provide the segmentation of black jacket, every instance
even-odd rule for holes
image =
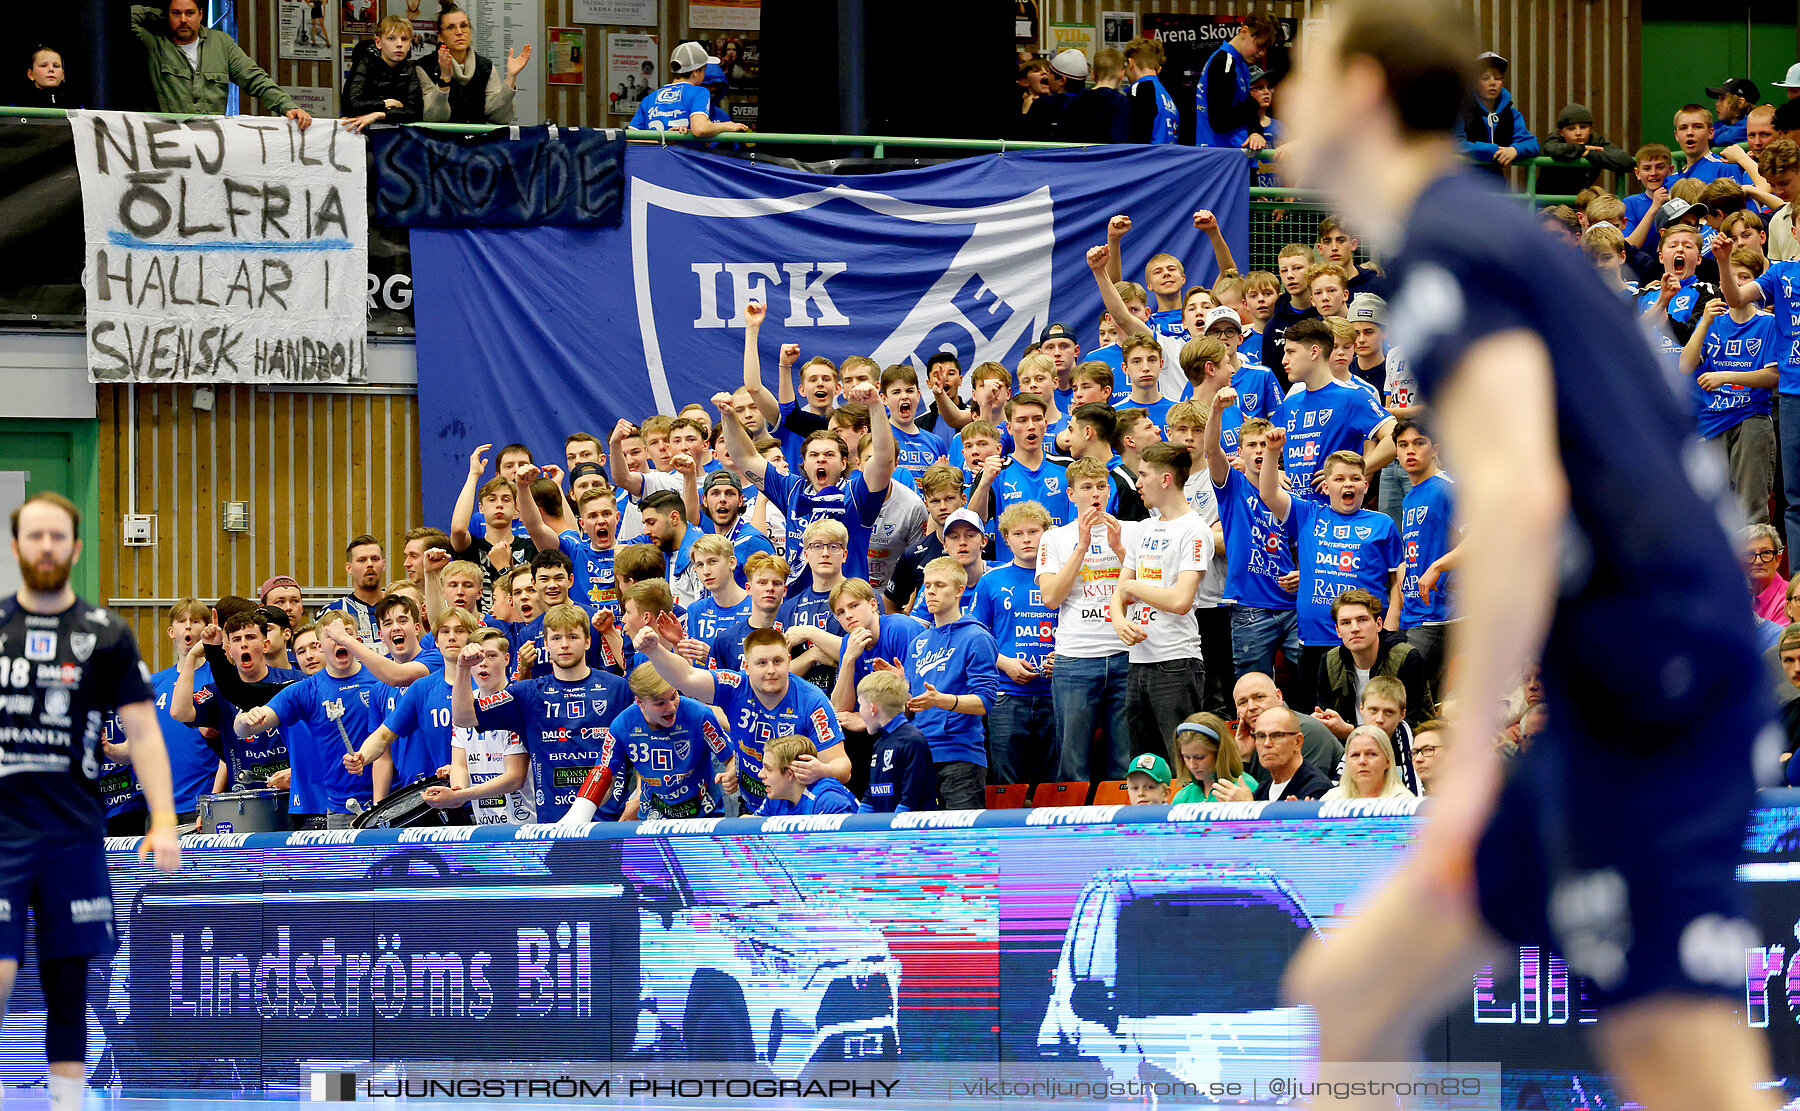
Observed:
[[[1333,787],[1331,779],[1312,765],[1302,761],[1298,770],[1280,797],[1280,801],[1316,800]],[[1254,795],[1255,800],[1268,802],[1272,785],[1265,770]]]
[[[342,114],[346,117],[354,117],[380,111],[387,113],[385,122],[398,124],[420,121],[423,111],[423,96],[417,74],[417,66],[410,60],[395,66],[387,64],[371,41],[365,40],[354,51],[351,69],[344,84]],[[390,99],[398,101],[405,107],[398,109],[387,108],[386,101]]]

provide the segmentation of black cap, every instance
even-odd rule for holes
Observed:
[[[599,464],[591,462],[584,462],[575,465],[568,474],[571,484],[577,479],[591,475],[598,475],[605,479],[605,471]]]
[[[270,606],[261,606],[254,611],[255,618],[262,625],[274,625],[291,632],[291,623],[287,614],[281,609]]]
[[[1039,342],[1041,344],[1053,338],[1065,338],[1078,342],[1078,337],[1063,323],[1052,323],[1045,328],[1040,335]]]
[[[1760,101],[1760,89],[1754,82],[1746,78],[1730,78],[1717,87],[1706,88],[1706,95],[1715,99],[1728,94],[1739,96],[1754,103]]]
[[[727,469],[721,468],[707,475],[703,488],[703,492],[716,486],[727,485],[741,492],[742,484],[734,473]]]

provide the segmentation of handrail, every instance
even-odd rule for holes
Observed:
[[[1009,151],[1083,149],[1099,144],[1000,139],[939,138],[916,136],[862,135],[834,135],[776,132],[733,132],[702,138],[683,131],[612,129],[621,132],[628,141],[659,143],[729,143],[742,146],[763,143],[797,146],[870,147],[875,158],[885,157],[886,148],[952,150],[1005,153]],[[1535,204],[1573,203],[1572,195],[1540,195],[1535,191],[1539,166],[1577,168],[1589,165],[1582,161],[1566,161],[1539,156],[1513,163],[1526,166],[1526,187],[1520,195]],[[423,122],[399,125],[419,130],[457,134],[483,134],[507,129],[515,125]],[[1251,199],[1282,199],[1324,203],[1323,193],[1299,189],[1250,187]],[[0,117],[43,118],[66,118],[66,109],[0,106]],[[1264,165],[1275,160],[1273,152],[1266,150],[1248,154],[1255,161]],[[194,114],[146,113],[173,119],[203,118]]]

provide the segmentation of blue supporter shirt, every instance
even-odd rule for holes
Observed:
[[[903,667],[911,643],[929,627],[930,622],[905,614],[880,614],[875,643],[857,659],[853,676],[854,682],[858,683],[872,673],[874,662],[877,658],[893,663],[897,661]],[[840,652],[839,662],[841,667],[842,656]]]
[[[1672,189],[1676,182],[1686,179],[1696,180],[1704,184],[1721,179],[1731,180],[1747,188],[1752,184],[1749,174],[1741,167],[1711,152],[1707,153],[1685,168],[1675,172],[1665,179],[1664,186]]]
[[[1523,328],[1539,335],[1552,365],[1557,446],[1568,474],[1568,510],[1559,545],[1560,595],[1541,658],[1554,732],[1581,739],[1645,735],[1707,738],[1709,767],[1721,769],[1747,806],[1752,742],[1772,720],[1767,684],[1755,638],[1749,589],[1735,538],[1721,527],[1731,495],[1722,469],[1688,467],[1682,446],[1694,435],[1686,397],[1648,385],[1661,371],[1637,321],[1603,284],[1586,258],[1538,230],[1535,217],[1497,189],[1456,172],[1427,185],[1415,200],[1390,268],[1397,292],[1389,305],[1395,340],[1409,355],[1427,405],[1441,393],[1471,347],[1492,336]],[[1781,288],[1787,263],[1777,263],[1764,291]],[[1791,338],[1781,319],[1788,306],[1776,302],[1778,331]]]
[[[734,626],[746,620],[752,610],[752,601],[748,594],[736,605],[728,607],[719,605],[709,593],[703,596],[687,610],[686,621],[687,635],[692,639],[710,643],[721,630]]]
[[[1221,445],[1227,456],[1236,456],[1238,449],[1239,429],[1246,420],[1259,418],[1267,420],[1272,419],[1279,410],[1282,400],[1279,383],[1268,367],[1247,363],[1232,374],[1231,387],[1237,392],[1237,400],[1220,414],[1220,433]],[[1203,465],[1203,460],[1196,458],[1195,465]]]
[[[1166,430],[1168,413],[1178,401],[1166,395],[1155,403],[1144,403],[1132,400],[1128,393],[1125,397],[1114,399],[1114,410],[1121,412],[1130,409],[1141,409],[1147,411],[1153,424],[1160,430]]]
[[[995,522],[1008,507],[1027,501],[1035,501],[1050,513],[1054,525],[1066,524],[1075,518],[1067,493],[1066,463],[1046,456],[1035,469],[1027,466],[1015,456],[1000,470],[992,486],[996,502],[991,518]],[[1011,561],[1011,551],[995,533],[996,556],[1002,561]]]
[[[736,562],[734,576],[740,586],[747,586],[744,568],[750,556],[758,552],[775,553],[775,549],[768,536],[753,526],[745,516],[740,516],[726,536],[732,543]],[[707,515],[703,521],[707,531],[717,533],[717,526]],[[752,485],[743,492],[750,496],[758,493]],[[745,506],[746,514],[752,503],[747,500]]]
[[[1334,381],[1311,391],[1301,387],[1288,397],[1272,419],[1274,423],[1285,426],[1284,466],[1292,482],[1292,497],[1322,506],[1327,499],[1313,487],[1314,474],[1332,453],[1343,450],[1362,452],[1366,441],[1375,430],[1393,418],[1378,401],[1363,390]]]
[[[1711,390],[1702,389],[1697,382],[1698,375],[1710,372],[1751,372],[1774,366],[1778,361],[1778,340],[1773,314],[1757,311],[1748,322],[1740,324],[1727,315],[1714,318],[1704,342],[1704,352],[1693,389],[1694,402],[1701,439],[1714,439],[1752,416],[1771,414],[1771,394],[1768,389],[1739,385],[1727,385]]]
[[[843,784],[831,777],[825,777],[805,787],[798,802],[791,803],[778,799],[768,799],[761,814],[766,817],[789,815],[855,813],[858,809],[857,800]]]
[[[1638,192],[1624,198],[1625,213],[1620,230],[1621,234],[1628,235],[1633,232],[1649,211],[1652,204],[1652,198],[1648,192]],[[1653,256],[1657,253],[1660,237],[1660,230],[1653,224],[1649,230],[1642,249]],[[1665,187],[1673,182],[1671,178],[1664,183]]]
[[[197,810],[197,796],[211,792],[223,745],[223,737],[217,749],[202,736],[197,727],[175,721],[169,714],[169,702],[178,673],[177,667],[169,667],[151,677],[154,705],[169,757],[176,814],[186,814]],[[209,664],[202,663],[195,676],[196,691],[213,680]]]
[[[1424,603],[1419,587],[1420,574],[1455,546],[1459,535],[1454,520],[1455,481],[1441,472],[1409,488],[1404,497],[1401,529],[1404,557],[1401,629],[1442,624],[1452,619],[1454,609],[1453,586],[1454,572],[1446,572],[1439,577],[1429,604]]]
[[[1021,659],[1040,667],[1053,652],[1058,610],[1045,604],[1035,578],[1035,570],[1009,562],[989,569],[977,582],[973,604],[965,612],[994,635],[999,655]],[[999,670],[997,694],[1019,697],[1046,696],[1050,694],[1050,680],[1047,673],[1023,685]]]
[[[1248,125],[1242,125],[1228,132],[1215,132],[1209,122],[1208,82],[1215,69],[1222,66],[1232,75],[1233,104],[1219,106],[1224,110],[1236,109],[1241,112],[1252,96],[1250,89],[1250,65],[1229,41],[1218,46],[1203,65],[1202,72],[1196,84],[1196,110],[1195,145],[1201,147],[1241,148],[1251,133]]]
[[[596,549],[583,533],[565,530],[558,538],[560,550],[569,557],[573,566],[569,597],[591,613],[598,608],[607,608],[617,617],[622,616],[622,607],[614,573],[616,548]]]
[[[1683,280],[1669,303],[1667,314],[1669,321],[1687,324],[1692,320],[1693,315],[1701,306],[1701,292],[1695,276],[1691,275]],[[1678,361],[1683,346],[1667,329],[1658,327],[1656,333],[1660,353],[1670,361]],[[1647,313],[1661,296],[1660,284],[1643,291],[1637,299],[1637,307],[1640,313]]]
[[[690,130],[691,116],[697,114],[711,118],[711,95],[704,86],[684,81],[677,81],[661,87],[643,98],[629,126],[639,130]]]
[[[999,674],[995,662],[998,652],[994,636],[971,617],[964,616],[943,626],[932,626],[912,642],[905,663],[905,673],[912,696],[924,695],[928,684],[938,691],[976,697],[991,711],[997,691]],[[928,739],[933,763],[968,762],[986,768],[984,717],[931,707],[915,714],[914,723]]]
[[[1755,282],[1762,293],[1762,304],[1772,313],[1778,341],[1779,375],[1778,392],[1784,395],[1800,395],[1800,260],[1785,260],[1772,263]]]
[[[347,813],[347,800],[354,798],[366,805],[372,801],[372,781],[367,771],[354,776],[342,766],[346,736],[351,747],[357,747],[382,724],[383,711],[391,689],[361,667],[354,674],[339,680],[324,669],[298,680],[278,693],[267,705],[283,722],[298,721],[306,725],[305,737],[313,743],[319,759],[307,762],[307,767],[319,769],[318,791],[326,813]]]
[[[1366,589],[1385,602],[1389,596],[1391,572],[1404,566],[1404,554],[1399,530],[1391,517],[1377,511],[1361,509],[1342,515],[1327,505],[1293,499],[1285,529],[1295,545],[1300,578],[1296,603],[1301,644],[1308,646],[1334,646],[1340,643],[1329,609],[1340,593],[1353,588]]]
[[[402,690],[382,724],[396,736],[389,753],[394,765],[393,787],[397,790],[419,778],[434,776],[439,769],[451,763],[451,702],[452,688],[440,669],[411,683]]]
[[[639,820],[710,817],[724,813],[722,791],[714,781],[715,765],[729,760],[728,741],[711,707],[683,695],[679,700],[673,722],[666,728],[652,728],[635,702],[621,711],[613,722],[612,787],[607,799],[597,808],[596,821],[617,820],[630,793],[628,770],[635,770],[641,782]]]
[[[1156,109],[1149,140],[1150,144],[1169,144],[1179,142],[1180,113],[1176,103],[1156,75],[1145,75],[1136,81],[1130,91],[1133,96],[1149,95],[1154,97]]]
[[[709,643],[709,658],[711,668],[734,671],[742,670],[743,642],[752,630],[748,617],[736,624],[720,629]],[[785,626],[778,619],[772,626],[779,631],[784,630]]]
[[[824,692],[797,677],[789,677],[785,694],[771,707],[765,705],[754,690],[747,675],[740,671],[713,670],[714,704],[726,714],[728,732],[737,761],[741,801],[747,814],[761,814],[768,800],[762,776],[762,752],[767,742],[777,737],[798,734],[810,737],[820,754],[843,743],[843,732]]]
[[[815,490],[799,473],[803,460],[793,460],[794,474],[783,475],[771,466],[764,471],[761,487],[784,515],[787,531],[787,550],[796,555],[792,561],[796,569],[790,588],[810,581],[810,571],[798,555],[803,549],[802,537],[807,526],[819,520],[835,520],[844,525],[849,534],[848,549],[843,567],[844,578],[868,578],[868,553],[873,525],[886,498],[886,490],[870,491],[861,470],[853,471],[839,484]]]
[[[118,763],[105,756],[103,750],[96,750],[99,767],[95,780],[108,820],[132,813],[143,813],[147,808],[142,790],[129,759],[124,763]],[[102,727],[101,738],[103,743],[124,744],[126,739],[115,715],[108,715]]]
[[[1222,603],[1274,610],[1295,610],[1296,594],[1281,588],[1277,580],[1294,570],[1293,552],[1285,530],[1266,505],[1252,482],[1235,469],[1230,469],[1224,486],[1215,486],[1225,539],[1227,569]]]
[[[928,607],[922,585],[915,597],[914,604],[908,615],[929,627],[936,622]],[[974,602],[979,581],[975,584],[966,586],[959,600],[959,614],[968,614]]]
[[[501,729],[519,734],[531,758],[532,785],[539,823],[555,823],[564,816],[591,768],[610,759],[615,739],[610,728],[617,716],[635,701],[625,681],[617,676],[593,669],[581,680],[563,680],[552,675],[518,681],[495,693],[476,697],[475,706],[478,731]]]
[[[907,484],[916,488],[918,479],[928,467],[937,461],[948,457],[949,447],[938,431],[921,429],[915,432],[907,432],[894,424],[892,431],[896,442],[897,478],[903,471],[912,480]]]
[[[810,625],[841,637],[844,631],[829,607],[830,592],[815,590],[808,586],[793,593],[782,602],[777,612],[777,624],[785,630],[801,625]]]

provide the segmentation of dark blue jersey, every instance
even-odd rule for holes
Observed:
[[[1581,254],[1553,241],[1517,203],[1467,174],[1452,174],[1432,184],[1417,198],[1391,270],[1397,292],[1389,307],[1392,335],[1409,356],[1428,402],[1442,388],[1471,344],[1519,329],[1540,336],[1553,366],[1557,441],[1569,480],[1570,513],[1555,560],[1560,570],[1559,603],[1543,650],[1544,677],[1553,704],[1552,729],[1582,737],[1627,737],[1640,727],[1662,737],[1703,736],[1744,749],[1771,716],[1757,652],[1746,576],[1720,521],[1728,519],[1726,471],[1700,457],[1687,398],[1672,390],[1637,321]]]
[[[876,735],[870,761],[867,793],[859,808],[863,813],[891,813],[935,809],[937,804],[936,776],[928,740],[918,728],[902,717],[890,722]]]
[[[394,765],[393,787],[399,788],[423,776],[434,776],[438,769],[451,763],[451,703],[452,689],[441,669],[413,682],[399,693],[394,705],[386,714],[383,725],[397,736],[390,748],[390,756]]]
[[[291,765],[290,746],[286,726],[279,724],[253,736],[240,738],[235,734],[234,723],[237,715],[250,707],[236,705],[222,695],[214,682],[194,691],[195,727],[217,731],[228,772],[228,789],[236,789],[232,784],[260,787],[269,777]],[[282,668],[270,668],[259,682],[292,683],[305,677],[301,671]]]
[[[723,813],[722,792],[714,781],[715,763],[722,765],[730,758],[729,744],[712,708],[685,695],[679,699],[674,720],[668,728],[651,728],[636,702],[624,709],[613,722],[612,776],[607,798],[598,804],[596,821],[617,820],[629,795],[629,769],[636,772],[641,783],[639,820],[713,817]]]
[[[79,599],[59,614],[28,614],[14,596],[0,601],[0,846],[15,848],[52,841],[103,837],[106,813],[99,788],[102,722],[119,707],[152,700],[151,674],[140,658],[129,628],[106,610]]]
[[[612,722],[634,700],[624,679],[594,669],[582,680],[560,680],[553,675],[516,682],[503,690],[476,699],[477,728],[482,731],[502,729],[518,733],[531,756],[531,772],[539,822],[554,823],[563,817],[591,768],[611,760]]]

